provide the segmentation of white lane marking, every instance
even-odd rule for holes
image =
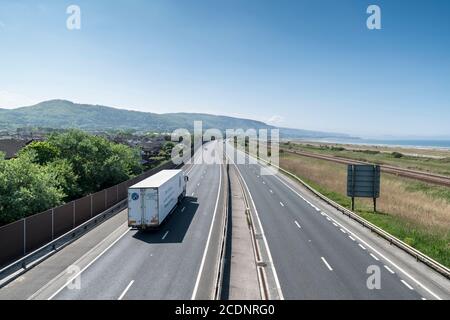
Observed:
[[[218,192],[216,200],[215,207],[212,219],[208,236],[206,244],[201,262],[200,268],[198,273],[194,288],[191,298],[191,300],[195,300],[199,285],[204,266],[208,249],[210,241],[212,234],[213,228],[218,207],[219,200],[221,192],[222,178],[222,166],[219,166],[220,171]]]
[[[284,206],[284,205],[281,201],[280,204],[283,208]]]
[[[328,217],[325,218],[329,221],[330,221],[332,220]]]
[[[294,221],[298,228],[301,229],[302,228],[298,222],[296,221]]]
[[[419,286],[421,287],[431,295],[438,300],[442,300],[442,298],[436,294],[423,284],[412,276],[402,268],[395,263],[370,245],[360,237],[354,234],[354,237],[364,244],[377,254],[384,260],[387,262],[399,271],[409,278]],[[300,198],[305,199],[302,195],[301,195],[294,189],[285,182],[277,175],[272,175],[293,192],[299,196]],[[350,232],[347,228],[341,225],[346,231]],[[295,181],[292,182],[295,183]]]
[[[316,207],[316,209],[315,207],[316,211],[320,212],[322,210]]]
[[[364,250],[366,250],[366,248],[361,244],[357,244]]]
[[[166,238],[169,233],[169,231],[166,231],[162,238],[163,241],[165,238]]]
[[[118,300],[122,300],[125,295],[130,288],[134,282],[134,280],[132,280],[125,289],[119,297]]]
[[[333,224],[335,227],[339,227],[338,226],[334,221]]]
[[[334,271],[333,270],[329,264],[324,257],[321,257],[322,260],[327,267],[330,271]]]
[[[355,240],[350,234],[349,237],[352,241],[356,241]]]
[[[323,216],[325,216],[327,215],[323,212],[321,212],[322,217]]]
[[[185,207],[184,206],[181,210],[181,212],[185,212],[183,211],[187,208]]]
[[[131,228],[129,228],[112,243],[98,255],[89,263],[81,270],[72,277],[61,287],[52,295],[46,300],[51,300],[58,294],[68,285],[75,279],[80,275],[95,262],[105,253],[120,240],[124,236],[128,233]]]
[[[379,261],[379,258],[374,255],[375,254],[370,253],[370,256],[376,260]]]
[[[402,279],[401,281],[405,286],[411,290],[414,290],[412,286],[407,283],[407,282]]]
[[[344,233],[344,234],[348,233],[346,231],[341,228],[340,227],[340,231]]]
[[[395,274],[395,272],[386,265],[384,265],[384,268],[390,272],[391,274]]]
[[[238,172],[244,184],[246,190],[250,197],[251,202],[253,207],[255,211],[256,216],[261,233],[268,257],[268,261],[271,266],[274,275],[276,286],[277,286],[277,290],[280,300],[284,300],[284,298],[279,280],[273,260],[268,244],[260,218],[253,198],[247,184],[240,171],[240,170],[233,160],[227,155],[227,157],[231,160]]]

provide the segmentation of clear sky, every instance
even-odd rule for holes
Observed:
[[[141,0],[74,0],[70,1],[0,0],[0,107],[15,107],[55,98],[159,113],[184,111],[240,116],[260,120],[287,127],[340,132],[367,137],[397,136],[450,137],[450,1],[372,0],[287,1],[283,0]],[[382,30],[370,30],[366,27],[367,7],[371,4],[380,5]],[[68,31],[66,9],[72,3],[81,7],[81,30]]]

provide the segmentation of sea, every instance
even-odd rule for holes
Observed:
[[[309,141],[329,143],[345,144],[366,145],[380,146],[403,147],[415,148],[424,149],[439,149],[450,150],[450,140],[419,140],[413,139],[409,140],[405,139],[376,139],[354,138],[312,138],[308,139],[305,139],[305,141]]]

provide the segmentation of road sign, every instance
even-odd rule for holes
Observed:
[[[376,200],[380,195],[380,166],[376,165],[348,165],[347,184],[347,195],[352,198],[352,210],[354,210],[354,198],[357,197],[373,198],[374,202],[374,211],[376,211]]]

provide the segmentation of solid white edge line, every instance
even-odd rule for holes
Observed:
[[[134,282],[134,280],[132,280],[125,289],[119,297],[118,300],[122,300],[125,295],[128,291]]]
[[[113,246],[124,236],[128,233],[131,228],[129,228],[112,243],[98,255],[89,263],[81,270],[72,277],[60,288],[52,295],[46,300],[51,300],[58,294],[68,285],[75,279],[80,275],[95,262],[105,253]]]
[[[327,267],[330,271],[333,271],[332,267],[331,267],[324,257],[321,257],[322,260]]]
[[[439,296],[425,286],[419,281],[412,276],[402,268],[400,267],[377,250],[371,246],[365,241],[353,233],[354,237],[356,238],[363,243],[382,258],[414,282],[438,300],[443,300]],[[279,177],[275,174],[274,176],[283,184],[296,194],[301,198],[304,199],[304,197],[300,195],[297,191],[290,186]],[[349,232],[350,232],[347,228],[341,225],[340,225],[343,229],[348,231]],[[258,159],[258,163],[261,167],[261,165]]]
[[[274,276],[275,281],[277,288],[278,293],[280,300],[284,300],[284,298],[279,280],[270,250],[261,221],[252,196],[250,191],[243,176],[240,171],[238,167],[231,158],[227,156],[232,162],[235,167],[239,173],[240,177],[241,177],[244,184],[246,190],[249,195],[251,201],[253,206],[261,233],[263,240],[268,255],[269,261],[268,265],[269,264],[271,265]],[[233,150],[238,150],[233,147]]]
[[[195,300],[195,299],[200,281],[204,266],[209,245],[211,237],[215,219],[217,211],[219,200],[221,192],[222,176],[222,165],[219,166],[220,172],[219,181],[219,185],[217,197],[214,211],[208,236],[201,263],[200,267],[195,284],[193,292],[191,298],[191,300]]]

